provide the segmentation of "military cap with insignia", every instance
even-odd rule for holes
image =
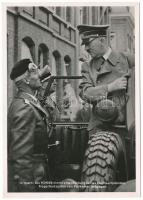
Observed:
[[[81,34],[82,44],[82,45],[90,41],[88,40],[91,38],[97,38],[101,36],[104,37],[107,35],[107,30],[109,26],[110,25],[78,25],[77,28],[79,30],[79,34]]]
[[[11,72],[10,76],[11,80],[14,80],[18,77],[24,74],[28,69],[29,64],[33,62],[29,59],[23,59],[19,61],[14,65],[14,66]]]

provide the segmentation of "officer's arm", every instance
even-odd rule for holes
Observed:
[[[101,86],[97,86],[93,83],[89,72],[89,68],[88,63],[84,63],[82,64],[82,68],[81,72],[83,77],[82,79],[82,83],[79,85],[80,93],[81,94],[79,94],[82,99],[90,103],[92,103],[101,99],[105,98],[107,94],[108,90],[108,86],[106,84]]]
[[[18,186],[20,191],[34,191],[35,187],[32,183],[28,184],[24,183],[25,182],[30,182],[34,181],[33,174],[33,163],[32,159],[34,140],[34,133],[36,122],[35,116],[33,111],[31,107],[27,104],[19,102],[19,104],[17,104],[12,108],[15,109],[13,120],[13,124],[11,132],[11,140],[9,150],[13,161],[14,171],[15,176],[18,177],[19,181],[18,179],[19,184]]]
[[[135,56],[132,54],[127,53],[124,55],[126,55],[129,66],[129,68],[131,68],[135,67]]]

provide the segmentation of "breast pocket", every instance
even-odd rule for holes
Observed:
[[[125,60],[121,60],[120,63],[119,61],[115,67],[116,71],[120,74],[124,74],[127,73],[128,69],[128,64]]]

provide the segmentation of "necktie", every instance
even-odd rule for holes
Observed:
[[[104,60],[103,56],[99,58],[98,58],[96,66],[96,70],[99,71],[100,71],[102,66],[104,64],[105,58]]]

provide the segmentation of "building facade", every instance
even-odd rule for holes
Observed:
[[[13,95],[15,88],[9,78],[10,72],[15,62],[23,58],[27,57],[32,59],[38,66],[42,67],[47,64],[51,66],[53,75],[75,75],[78,57],[77,54],[77,41],[76,34],[77,36],[77,31],[74,26],[58,16],[52,9],[43,7],[8,7],[7,12],[7,51],[8,59],[7,57],[8,69],[8,104],[9,104]]]
[[[117,6],[119,7],[113,7],[111,8],[110,19],[111,29],[110,27],[111,39],[111,45],[113,49],[117,49],[119,51],[125,51],[129,53],[134,53],[135,51],[135,47],[134,40],[135,42],[134,33],[134,8],[132,7],[121,7]]]

